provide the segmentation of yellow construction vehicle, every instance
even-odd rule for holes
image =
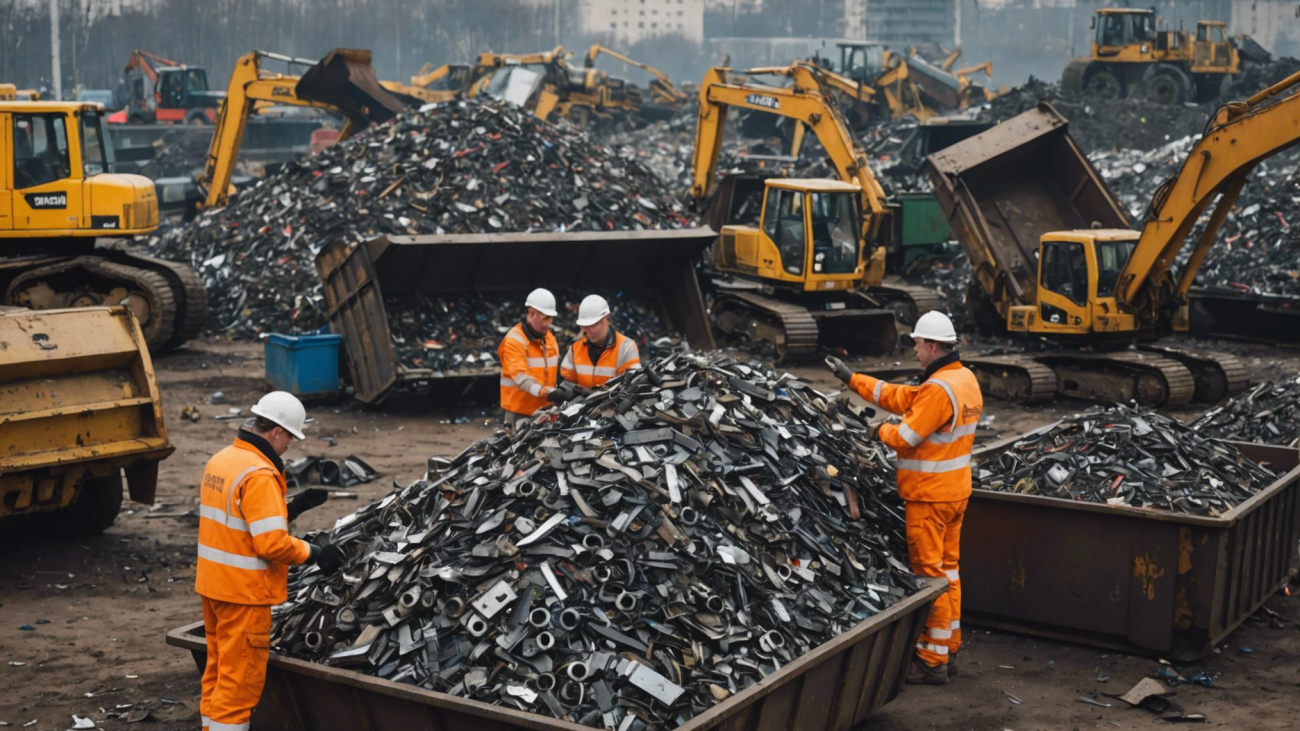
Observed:
[[[706,221],[720,232],[713,264],[718,272],[733,278],[721,281],[710,312],[721,329],[733,333],[743,330],[772,344],[780,358],[789,359],[813,354],[821,347],[843,347],[852,352],[889,352],[896,344],[895,312],[907,321],[938,305],[937,295],[919,288],[883,285],[885,248],[878,239],[887,210],[884,192],[871,170],[866,155],[817,76],[816,67],[797,65],[787,68],[791,85],[778,87],[731,81],[726,68],[712,68],[701,82],[691,195],[700,207],[707,205]],[[836,170],[840,180],[762,178],[762,205],[751,205],[758,192],[754,178],[732,175],[716,186],[716,170],[729,108],[735,107],[787,117],[812,130]],[[735,224],[746,207],[761,212],[757,226]]]
[[[154,183],[144,176],[112,173],[114,154],[101,105],[85,102],[0,101],[0,255],[0,286],[4,304],[40,310],[99,305],[129,306],[141,324],[149,347],[157,352],[176,347],[199,334],[206,314],[206,292],[200,278],[187,266],[131,253],[122,247],[135,237],[152,233],[159,221]]]
[[[10,308],[0,310],[0,434],[6,449],[0,459],[0,519],[22,519],[39,532],[68,537],[99,533],[113,523],[123,501],[123,478],[133,501],[153,504],[160,461],[173,452],[165,429],[159,393],[143,331],[126,307],[90,307],[36,312]]]
[[[1092,25],[1095,32],[1089,56],[1074,59],[1063,72],[1061,84],[1065,93],[1084,94],[1103,99],[1142,98],[1161,104],[1178,104],[1188,101],[1206,101],[1217,97],[1222,84],[1228,76],[1238,73],[1241,61],[1237,47],[1229,40],[1224,22],[1198,21],[1194,38],[1187,31],[1158,28],[1154,9],[1107,8],[1096,11]]]
[[[586,68],[593,68],[597,58],[603,54],[621,62],[644,70],[653,77],[648,83],[649,101],[644,103],[639,111],[641,117],[649,121],[670,118],[689,98],[688,94],[674,86],[667,74],[645,63],[636,61],[621,53],[594,43],[587,52],[584,64]]]
[[[226,206],[233,190],[231,183],[249,116],[258,103],[312,107],[340,114],[347,118],[339,139],[345,139],[369,123],[381,123],[399,114],[405,103],[421,103],[422,99],[404,99],[384,87],[375,77],[369,50],[335,49],[319,62],[258,51],[247,53],[236,62],[210,145],[204,171],[198,180],[200,209]],[[262,69],[263,60],[274,60],[294,66],[310,67],[301,77],[284,75]]]
[[[1255,164],[1300,142],[1300,72],[1246,100],[1221,106],[1177,173],[1160,186],[1148,207],[1141,230],[1132,230],[1120,206],[1067,133],[1065,120],[1047,104],[929,157],[936,193],[973,265],[975,283],[967,298],[986,325],[1000,324],[1003,331],[1038,336],[1063,344],[1094,348],[1091,352],[1064,350],[1027,356],[1004,356],[985,363],[975,357],[973,368],[994,393],[1032,401],[1055,392],[1114,401],[1138,400],[1153,405],[1182,403],[1194,397],[1216,401],[1244,385],[1245,368],[1228,354],[1144,346],[1132,351],[1126,347],[1188,329],[1189,289]],[[1174,275],[1174,263],[1206,211],[1210,213],[1182,271]],[[1046,369],[1052,382],[1041,384]]]

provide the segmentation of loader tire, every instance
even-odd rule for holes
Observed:
[[[1101,69],[1090,75],[1085,84],[1086,95],[1101,100],[1114,100],[1124,98],[1126,94],[1124,83],[1121,77],[1107,69]]]
[[[1175,66],[1160,66],[1152,71],[1144,84],[1147,99],[1151,102],[1164,105],[1179,105],[1192,98],[1195,84],[1187,73]]]
[[[90,478],[83,483],[72,503],[66,508],[33,516],[42,533],[58,538],[67,539],[97,535],[113,525],[122,505],[124,496],[123,483],[120,472],[106,478]]]

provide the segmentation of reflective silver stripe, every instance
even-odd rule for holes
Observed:
[[[202,727],[207,728],[209,727],[211,723],[209,718],[205,716],[201,716],[201,723]]]
[[[557,353],[557,355],[546,356],[545,363],[546,367],[551,368],[558,366],[560,359]]]
[[[233,517],[234,513],[231,509],[233,495],[238,487],[247,476],[253,472],[260,470],[269,470],[269,468],[262,466],[253,466],[246,469],[238,474],[227,490],[227,499],[226,514]],[[246,529],[242,525],[240,529]]]
[[[933,461],[910,459],[897,459],[896,468],[900,470],[907,470],[926,473],[940,473],[954,471],[968,467],[970,463],[971,456],[967,454],[960,457],[946,460]]]
[[[199,557],[219,564],[247,570],[267,570],[268,563],[257,557],[234,554],[207,546],[199,543],[197,553]]]
[[[955,441],[956,439],[974,434],[978,425],[974,423],[956,426],[951,432],[936,432],[927,437],[926,442],[931,443],[947,444]]]
[[[528,340],[516,327],[508,332],[506,336],[507,338],[515,340],[527,346]]]
[[[954,569],[955,570],[945,570],[948,581],[952,582],[956,582],[960,581],[960,576],[958,570]]]
[[[540,382],[536,378],[529,374],[525,373],[520,373],[513,378],[514,382],[519,388],[523,389],[531,385],[540,385]]]
[[[960,411],[958,401],[950,384],[940,379],[932,378],[921,385],[932,384],[937,384],[947,393],[952,407],[952,418],[950,425],[955,429]]]
[[[581,375],[595,375],[595,367],[591,365],[579,364],[572,369]]]
[[[948,629],[944,629],[930,628],[928,631],[929,637],[933,640],[942,640],[951,639],[952,635],[952,630]]]
[[[209,721],[209,725],[210,731],[249,731],[251,722],[247,722],[236,724],[230,724],[213,721]]]
[[[639,361],[639,351],[635,342],[630,339],[624,339],[619,347],[616,363],[616,367],[621,368],[631,361]]]
[[[516,385],[513,379],[502,377],[500,380],[500,384],[501,386],[514,388]]]
[[[873,390],[871,400],[876,403],[879,404],[884,384],[884,380],[878,380]]]
[[[561,364],[561,369],[570,371],[574,369],[573,349],[571,347],[566,353]]]
[[[936,654],[946,656],[949,652],[949,648],[945,645],[937,645],[925,643],[919,643],[915,646],[919,649],[927,650]]]
[[[917,433],[907,424],[904,422],[899,424],[899,435],[912,447],[916,447],[923,441],[923,437]]]
[[[960,620],[952,620],[950,624],[950,629],[955,630],[960,628]]]
[[[253,536],[257,536],[275,530],[288,530],[286,518],[282,516],[272,516],[260,520],[252,521],[248,526],[248,531]]]
[[[200,505],[199,510],[199,514],[201,519],[205,518],[221,524],[226,527],[236,530],[247,531],[247,524],[241,519],[231,517],[226,513],[214,506]]]
[[[559,362],[559,356],[552,356],[540,357],[530,356],[526,358],[527,365],[531,368],[548,368],[557,366]]]
[[[613,367],[603,366],[595,366],[593,370],[594,375],[599,376],[611,377],[617,375],[617,369]]]

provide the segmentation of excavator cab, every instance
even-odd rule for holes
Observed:
[[[1121,339],[1130,338],[1136,327],[1135,316],[1132,312],[1121,312],[1115,297],[1120,275],[1141,238],[1139,232],[1125,229],[1099,229],[1055,232],[1043,236],[1039,244],[1036,304],[1009,307],[1008,330],[1051,336],[1087,336],[1095,339],[1098,334],[1114,333]]]
[[[770,283],[801,291],[851,290],[862,277],[863,266],[858,205],[861,191],[858,185],[823,179],[796,179],[778,178],[767,180],[760,226],[724,226],[715,253],[716,264],[720,271],[757,277]]]

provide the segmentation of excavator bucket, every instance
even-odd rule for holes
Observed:
[[[368,404],[378,404],[394,391],[445,400],[463,397],[497,398],[500,372],[496,364],[448,372],[406,367],[396,357],[385,302],[412,295],[452,299],[468,295],[521,302],[528,291],[541,285],[556,290],[582,291],[596,284],[605,290],[619,290],[654,307],[663,321],[699,351],[715,347],[694,265],[717,234],[708,227],[667,231],[477,234],[430,236],[383,236],[350,249],[339,241],[326,245],[315,261],[323,283],[331,330],[343,336],[345,370],[357,398]]]
[[[398,96],[382,87],[371,64],[371,54],[369,50],[335,49],[304,73],[294,89],[300,98],[333,105],[353,119],[354,131],[363,127],[368,123],[383,123],[400,113],[405,105]]]

